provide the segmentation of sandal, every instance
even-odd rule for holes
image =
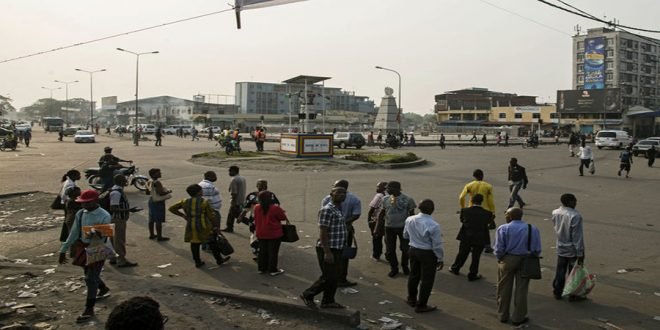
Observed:
[[[338,309],[342,309],[346,308],[346,307],[338,303],[334,302],[332,303],[325,303],[321,304],[320,308],[329,308]]]

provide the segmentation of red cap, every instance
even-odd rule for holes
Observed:
[[[81,194],[75,201],[81,203],[97,202],[99,199],[99,194],[96,190],[90,189],[86,190],[84,190]]]

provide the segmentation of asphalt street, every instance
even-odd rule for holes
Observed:
[[[362,200],[362,216],[356,223],[357,237],[360,248],[357,258],[350,263],[349,278],[358,282],[355,294],[338,293],[337,301],[360,310],[363,318],[375,320],[394,312],[406,313],[414,318],[399,320],[418,329],[490,329],[511,327],[499,323],[496,316],[495,289],[497,274],[496,262],[493,256],[482,256],[481,270],[484,280],[469,283],[464,275],[457,277],[445,270],[438,272],[430,303],[439,306],[440,312],[417,315],[405,303],[407,278],[401,275],[393,279],[387,278],[388,265],[370,260],[370,237],[365,219],[377,181],[400,180],[404,192],[418,201],[424,198],[431,198],[437,207],[433,217],[442,225],[445,244],[445,266],[451,264],[458,250],[458,196],[464,184],[470,181],[473,169],[480,168],[485,172],[485,180],[494,186],[498,225],[504,221],[503,212],[508,203],[507,166],[510,157],[517,157],[521,165],[526,167],[530,182],[528,188],[520,193],[527,204],[523,219],[538,226],[542,237],[544,278],[530,285],[529,314],[532,328],[561,329],[595,328],[605,324],[604,319],[623,329],[647,329],[660,327],[660,321],[652,319],[660,314],[660,224],[658,220],[660,205],[655,202],[660,184],[660,167],[648,168],[644,158],[636,157],[629,180],[617,175],[619,151],[594,149],[596,169],[595,175],[578,176],[579,159],[570,157],[565,145],[543,145],[536,149],[524,149],[520,147],[432,147],[404,148],[395,152],[411,151],[428,160],[428,164],[418,168],[345,170],[340,167],[319,171],[284,171],[277,167],[242,171],[250,192],[258,178],[268,179],[270,190],[276,193],[289,218],[301,231],[301,241],[281,246],[280,266],[287,272],[277,277],[258,275],[248,248],[249,233],[246,226],[238,226],[236,233],[227,235],[237,250],[230,263],[211,269],[194,269],[188,247],[183,241],[183,221],[169,214],[164,230],[173,240],[161,244],[148,240],[146,211],[134,215],[129,223],[128,259],[139,262],[140,267],[119,270],[112,268],[108,272],[120,272],[144,277],[154,273],[177,276],[183,282],[222,286],[295,299],[319,274],[313,249],[318,233],[316,216],[322,198],[328,193],[334,181],[343,177],[350,181],[349,189]],[[163,140],[163,147],[154,147],[152,142],[141,142],[140,146],[133,146],[127,137],[99,135],[95,144],[75,144],[70,137],[58,143],[56,134],[45,134],[36,128],[31,148],[0,152],[0,194],[37,190],[57,193],[62,175],[71,168],[82,169],[95,166],[106,145],[111,145],[119,158],[134,160],[143,175],[152,167],[162,168],[164,186],[174,191],[174,200],[186,198],[185,186],[201,181],[204,171],[215,170],[219,178],[217,184],[223,195],[224,205],[228,204],[228,162],[211,167],[189,163],[190,155],[217,149],[214,143],[206,140],[194,141],[168,136]],[[551,284],[556,262],[554,233],[550,219],[551,211],[560,205],[559,196],[567,192],[575,194],[578,200],[577,209],[583,214],[586,245],[586,267],[597,276],[598,282],[588,301],[577,303],[553,300]],[[31,250],[56,249],[58,245],[55,230],[0,236],[0,254],[11,257],[35,254]],[[132,206],[146,207],[147,196],[131,187],[126,189]],[[253,143],[244,140],[244,149],[255,150]],[[278,144],[266,143],[266,150],[275,150]],[[155,266],[172,262],[171,268],[159,269]],[[223,222],[227,210],[223,207]]]

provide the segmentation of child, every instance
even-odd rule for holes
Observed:
[[[168,210],[174,214],[184,218],[186,222],[184,241],[189,242],[191,246],[191,250],[196,267],[200,267],[205,264],[200,257],[200,245],[219,232],[219,219],[216,218],[215,214],[208,201],[202,197],[202,187],[196,184],[186,187],[186,192],[189,194],[190,198],[178,202],[170,206]],[[209,244],[218,265],[228,261],[230,257],[222,257],[219,250],[216,240],[211,240]]]

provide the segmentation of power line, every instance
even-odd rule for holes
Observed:
[[[658,40],[648,37],[644,36],[628,31],[625,29],[619,26],[619,30],[634,35],[657,45],[660,45],[660,43]],[[572,5],[561,0],[556,0],[559,2],[579,12],[589,16],[593,18],[598,18],[593,15]]]
[[[1,64],[14,61],[36,56],[71,48],[106,40],[137,33],[162,27],[206,17],[234,10],[233,8],[212,12],[191,17],[176,20],[147,27],[120,33],[102,37],[59,47],[47,50],[12,58],[7,59],[0,61]]]
[[[516,16],[518,17],[534,23],[565,35],[572,36],[571,34],[567,33],[549,25],[543,23],[527,17],[507,9],[506,9],[484,0],[478,0],[488,5]]]
[[[569,13],[602,23],[615,27],[621,27],[643,32],[656,33],[660,33],[660,30],[652,30],[634,27],[625,25],[621,25],[614,22],[609,22],[602,19],[596,17],[592,15],[574,11],[557,5],[544,0],[537,0],[537,1],[547,5]]]

